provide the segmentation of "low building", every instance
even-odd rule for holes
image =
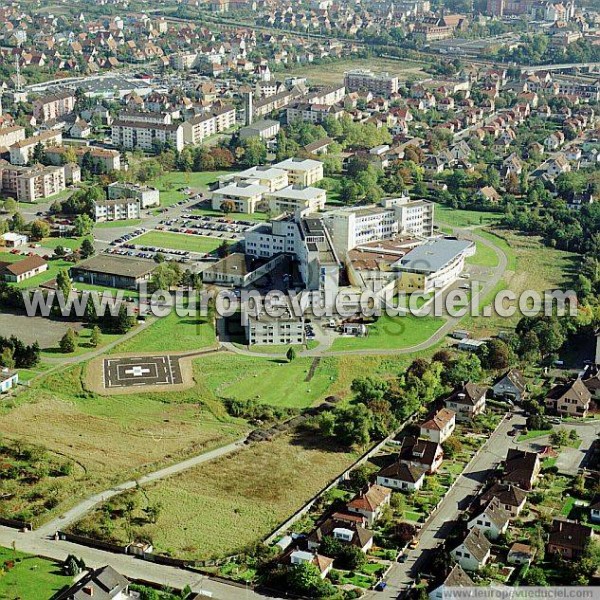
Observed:
[[[36,276],[48,270],[48,263],[41,256],[33,255],[25,258],[17,262],[8,263],[0,262],[0,279],[7,282],[18,283]]]
[[[459,564],[456,564],[452,569],[446,578],[436,587],[429,593],[429,600],[443,600],[448,597],[446,590],[447,587],[450,591],[456,588],[467,587],[472,587],[476,585]]]
[[[535,551],[531,545],[515,542],[511,547],[507,555],[507,563],[514,565],[530,565],[535,556]]]
[[[551,555],[555,554],[560,556],[566,560],[572,560],[580,558],[584,552],[589,542],[593,537],[593,529],[589,526],[575,522],[561,519],[554,519],[548,539],[547,548],[547,552]]]
[[[333,559],[328,557],[301,550],[295,550],[290,554],[289,559],[291,565],[311,564],[317,567],[318,570],[322,579],[326,577],[333,567]]]
[[[456,421],[468,421],[485,411],[487,388],[470,382],[462,387],[455,390],[445,401],[445,406],[456,413]]]
[[[522,372],[516,369],[510,369],[491,388],[492,392],[494,398],[518,403],[522,400],[526,390],[526,384]]]
[[[396,461],[390,465],[381,469],[378,473],[376,479],[377,484],[388,488],[405,491],[415,491],[421,488],[425,480],[426,469],[415,467],[402,462]]]
[[[311,159],[294,158],[290,158],[273,165],[273,167],[287,171],[289,183],[293,185],[311,186],[322,180],[324,176],[323,169],[323,163],[319,161]]]
[[[278,121],[270,120],[260,120],[241,128],[239,132],[240,139],[247,139],[257,137],[263,140],[268,140],[276,137],[280,130],[280,124]]]
[[[202,272],[202,278],[203,282],[224,286],[229,286],[239,288],[243,288],[254,283],[272,271],[284,260],[283,256],[274,257],[267,262],[262,260],[258,260],[240,253],[233,253],[228,256],[211,265]]]
[[[498,498],[492,498],[484,508],[468,522],[467,527],[470,530],[477,526],[489,539],[494,540],[507,531],[510,520],[510,515],[502,506]]]
[[[594,523],[600,523],[600,498],[593,503],[589,506],[590,516],[590,520]]]
[[[482,531],[475,526],[470,531],[466,538],[454,549],[450,553],[453,559],[466,571],[477,571],[486,565],[491,556],[491,544]]]
[[[338,519],[333,516],[328,518],[319,525],[308,535],[307,539],[308,549],[312,551],[317,551],[324,538],[329,537],[333,537],[344,545],[353,546],[357,547],[364,553],[368,552],[373,546],[373,533],[358,523],[345,520]]]
[[[9,148],[15,144],[25,139],[26,135],[26,131],[24,127],[17,125],[13,125],[9,126],[0,128],[0,149],[5,149]]]
[[[304,319],[296,317],[288,313],[285,313],[277,317],[272,317],[265,313],[257,317],[249,315],[245,329],[246,338],[248,345],[295,345],[304,344],[305,340],[305,330]]]
[[[253,214],[259,209],[259,205],[264,202],[264,195],[268,192],[268,188],[259,184],[250,182],[235,182],[213,191],[212,196],[211,205],[214,210],[222,210],[225,212],[235,212],[249,214]]]
[[[288,187],[289,183],[287,171],[281,169],[277,169],[269,166],[256,166],[232,175],[227,175],[220,178],[219,186],[223,187],[233,182],[255,183],[267,187],[269,192],[273,192]]]
[[[70,268],[70,275],[73,282],[77,282],[108,287],[124,289],[138,289],[139,285],[148,282],[157,266],[155,262],[141,259],[102,254],[90,258]]]
[[[96,600],[127,600],[139,597],[129,590],[129,581],[109,565],[101,568],[90,571],[84,575],[71,587],[55,596],[55,600],[82,600],[88,598],[92,598]]]
[[[455,412],[446,408],[439,410],[429,419],[420,425],[420,437],[441,444],[451,436],[455,428],[456,422],[456,416]]]
[[[537,453],[529,452],[512,448],[508,450],[501,481],[506,484],[512,484],[524,490],[531,490],[538,479],[541,468],[541,462]]]
[[[26,235],[14,232],[6,232],[0,236],[3,242],[5,247],[11,248],[15,248],[23,246],[28,243],[28,238]]]
[[[571,382],[560,384],[550,390],[545,399],[545,405],[547,410],[554,412],[560,416],[579,417],[583,418],[587,416],[590,407],[592,396],[589,390],[581,379],[577,378]]]
[[[123,220],[136,219],[140,218],[140,203],[138,200],[125,198],[117,198],[94,202],[94,218],[96,222],[107,222]]]
[[[368,490],[360,493],[352,500],[347,504],[346,508],[351,513],[362,515],[366,520],[367,523],[370,527],[380,517],[384,508],[389,505],[391,498],[391,490],[381,485],[371,485]]]
[[[492,499],[496,498],[504,509],[513,518],[517,518],[524,507],[526,502],[527,494],[524,490],[514,485],[510,484],[496,482],[485,492],[479,498],[480,504],[483,506],[487,505]]]
[[[123,182],[115,182],[107,185],[107,191],[108,199],[131,199],[138,200],[141,208],[142,209],[160,206],[160,193],[158,189],[146,186]]]
[[[425,470],[429,474],[435,473],[441,465],[443,460],[443,451],[440,444],[433,441],[408,436],[403,439],[401,448],[398,457],[398,461],[413,467]]]
[[[18,385],[19,377],[17,372],[4,367],[0,369],[0,393],[5,393]]]

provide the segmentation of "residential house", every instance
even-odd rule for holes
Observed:
[[[359,493],[356,497],[347,504],[347,510],[352,513],[361,515],[365,517],[368,525],[371,526],[380,516],[385,506],[389,505],[391,497],[391,490],[380,485],[371,485],[367,491]]]
[[[4,367],[0,368],[0,393],[5,393],[7,392],[18,384],[19,377],[17,372]]]
[[[376,482],[379,485],[394,489],[401,490],[412,491],[419,490],[423,485],[425,478],[425,469],[412,466],[402,462],[396,461],[390,465],[381,469],[377,475]]]
[[[453,589],[463,587],[472,587],[475,585],[472,579],[467,574],[459,564],[456,564],[445,578],[440,585],[434,588],[429,594],[429,600],[442,600],[447,597],[444,590],[447,588]]]
[[[412,467],[425,470],[429,474],[435,473],[441,465],[443,460],[443,451],[441,446],[438,442],[407,436],[403,441],[398,457],[398,461]]]
[[[522,372],[516,369],[510,369],[507,373],[492,386],[492,393],[494,398],[498,399],[507,400],[512,402],[519,403],[523,398],[526,389],[526,385]]]
[[[517,486],[524,490],[531,490],[536,482],[541,469],[541,463],[538,454],[518,449],[512,448],[508,450],[504,468],[504,473],[501,479],[503,483]]]
[[[482,531],[475,526],[463,541],[454,549],[450,553],[453,559],[466,571],[476,571],[486,565],[491,555],[491,544]]]
[[[508,527],[510,519],[510,515],[502,506],[499,499],[494,496],[488,503],[483,510],[471,519],[466,527],[470,530],[476,527],[482,531],[488,538],[493,540],[497,539],[500,535],[505,533]]]
[[[75,584],[55,597],[56,600],[79,600],[82,598],[88,598],[112,600],[124,600],[137,598],[137,594],[129,591],[129,581],[109,565],[101,568],[90,571],[78,580]]]
[[[456,413],[456,421],[467,421],[472,419],[485,411],[487,388],[483,386],[469,382],[461,388],[456,389],[445,401],[445,406]]]
[[[546,408],[562,416],[569,416],[586,417],[590,408],[592,395],[582,379],[578,378],[570,382],[557,385],[548,392],[545,401]]]
[[[357,546],[364,553],[369,551],[373,545],[373,533],[360,524],[339,520],[332,516],[328,518],[314,529],[308,536],[307,541],[309,550],[316,551],[325,537],[333,537],[345,545]]]
[[[481,495],[479,499],[481,506],[487,505],[492,499],[496,498],[504,509],[509,513],[511,518],[516,518],[524,507],[526,502],[527,494],[524,490],[514,485],[496,482],[485,492]]]
[[[548,555],[557,554],[568,560],[577,559],[582,555],[588,543],[593,537],[593,528],[576,522],[555,518],[552,523],[552,527],[548,538],[547,549]]]
[[[309,563],[317,567],[319,571],[321,578],[324,579],[332,569],[334,559],[314,553],[301,550],[294,550],[289,556],[289,563],[292,565],[297,565]]]
[[[455,412],[446,408],[439,410],[429,419],[420,425],[420,437],[441,444],[452,435],[456,424],[456,416]]]
[[[488,202],[493,203],[498,203],[501,199],[500,195],[493,187],[489,186],[485,186],[477,192],[477,196]]]
[[[533,547],[527,544],[515,542],[510,549],[507,556],[507,563],[515,565],[530,565],[535,555],[535,551]]]
[[[41,256],[33,255],[25,258],[17,262],[10,263],[0,262],[0,279],[7,282],[19,283],[42,273],[48,270],[48,264]]]

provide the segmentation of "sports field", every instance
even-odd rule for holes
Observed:
[[[152,231],[143,234],[131,241],[137,245],[161,247],[160,248],[202,253],[208,253],[212,252],[222,243],[221,239],[197,235],[192,235],[158,231]]]

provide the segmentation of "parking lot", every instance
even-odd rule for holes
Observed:
[[[190,235],[198,235],[210,237],[214,237],[236,241],[242,239],[244,233],[257,223],[250,221],[243,221],[239,220],[233,221],[224,217],[217,217],[202,215],[195,215],[188,213],[183,213],[180,217],[176,217],[161,221],[156,228],[157,230],[168,231],[176,233],[184,233]]]

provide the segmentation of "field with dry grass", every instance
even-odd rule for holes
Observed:
[[[74,526],[76,532],[126,543],[130,538],[151,540],[157,551],[182,557],[198,559],[232,554],[263,538],[293,513],[355,460],[355,455],[318,441],[314,435],[297,434],[281,436],[270,442],[261,442],[171,478],[115,498]],[[161,506],[155,523],[146,517],[148,506]],[[132,499],[135,506],[133,513],[128,513],[125,508]]]

